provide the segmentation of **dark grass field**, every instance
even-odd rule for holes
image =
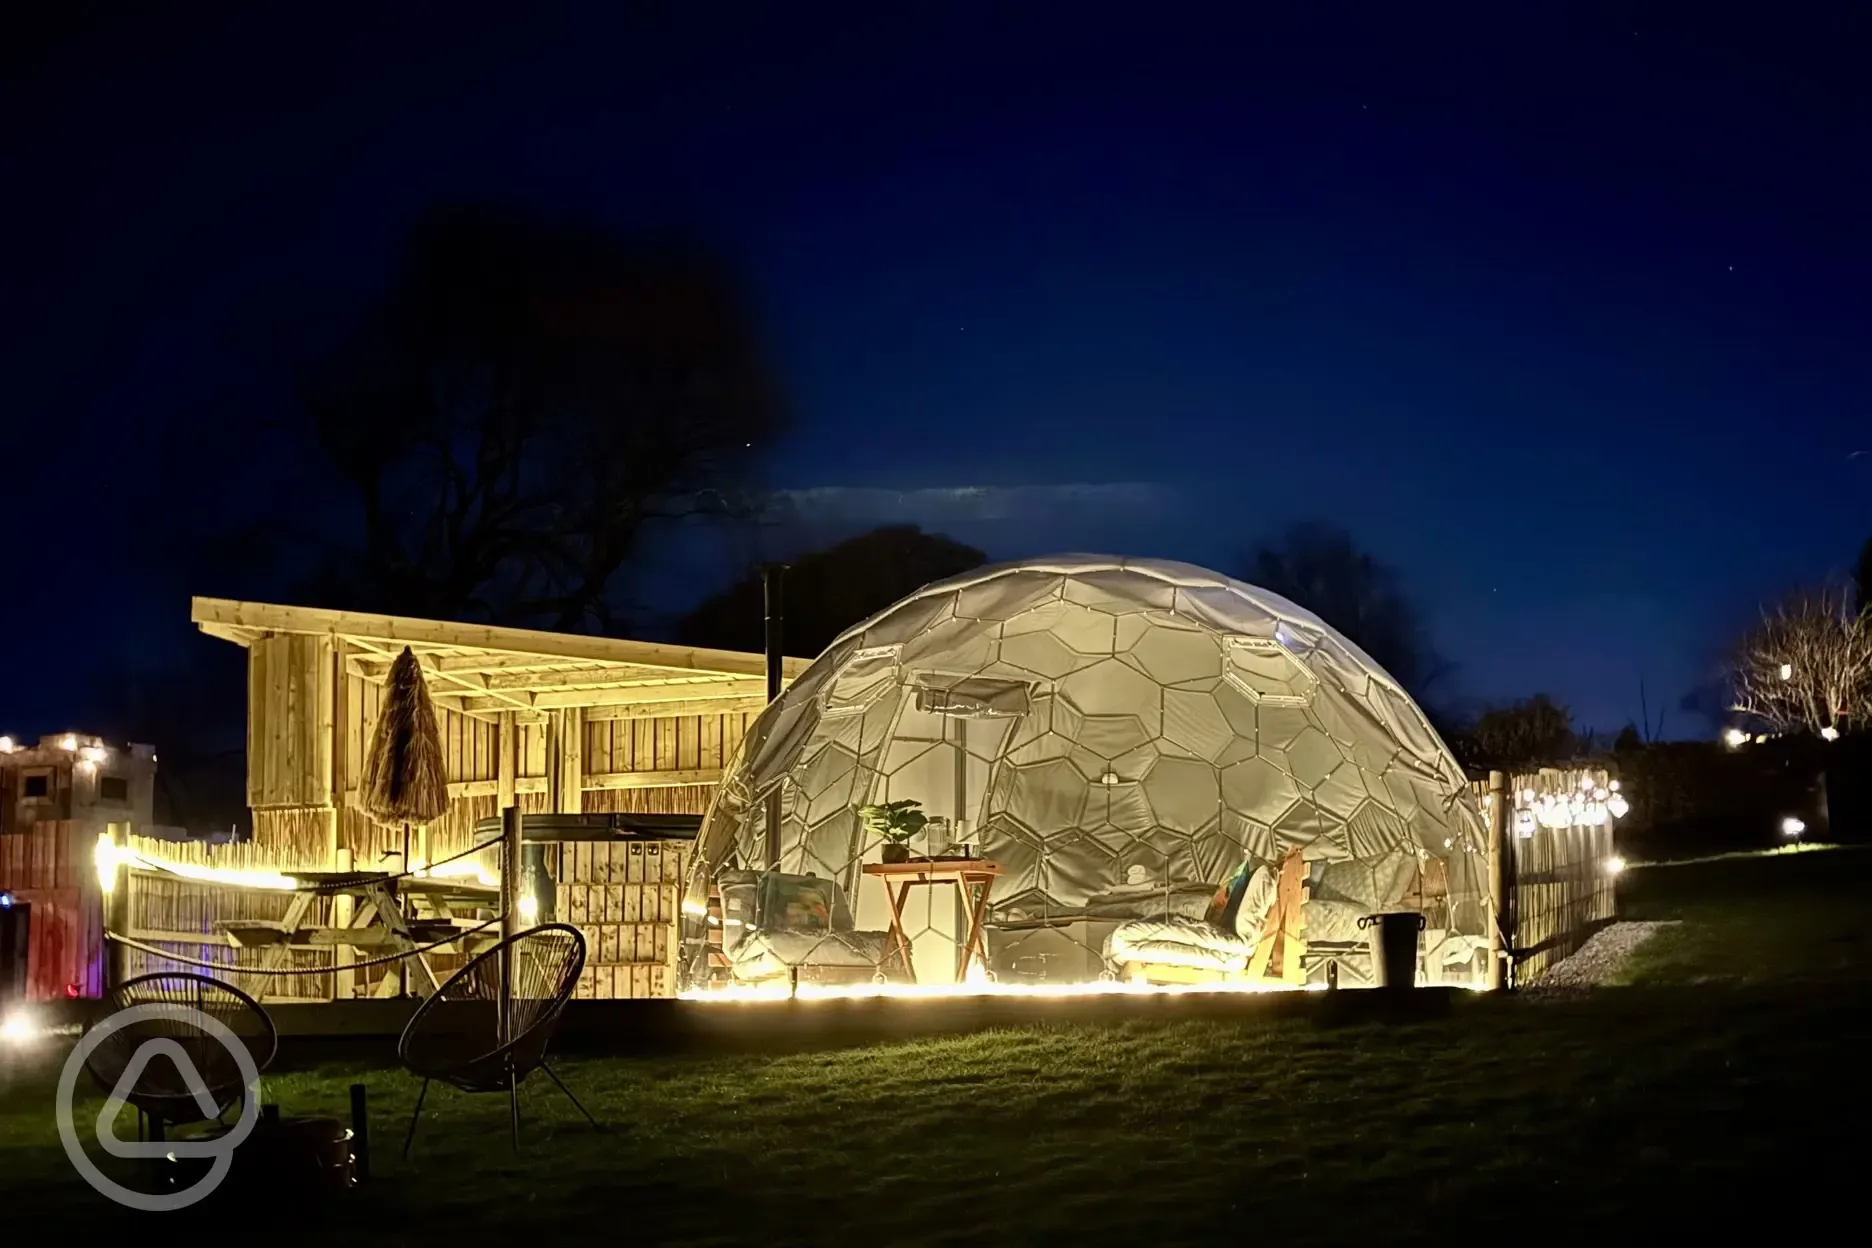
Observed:
[[[376,1182],[327,1208],[234,1207],[220,1196],[184,1215],[124,1215],[79,1184],[60,1151],[50,1113],[52,1059],[12,1074],[0,1103],[0,1181],[12,1224],[75,1237],[197,1228],[258,1243],[438,1241],[894,1244],[918,1243],[1093,1244],[1448,1242],[1494,1234],[1511,1243],[1615,1243],[1849,1226],[1868,1156],[1866,1066],[1872,1040],[1872,852],[1844,850],[1633,870],[1622,888],[1627,917],[1682,919],[1628,965],[1629,985],[1564,1000],[1464,998],[1446,1018],[1407,1024],[1335,1023],[1255,1009],[1110,1023],[1034,1024],[962,1036],[803,1053],[567,1060],[562,1071],[608,1129],[595,1135],[543,1080],[524,1089],[526,1150],[517,1160],[507,1146],[504,1100],[433,1092],[412,1161],[395,1156],[416,1084],[396,1070],[333,1066],[269,1077],[268,1093],[290,1113],[345,1114],[346,1085],[359,1077],[371,1087],[378,1137]]]

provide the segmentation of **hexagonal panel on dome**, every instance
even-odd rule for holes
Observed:
[[[1254,820],[1265,822],[1285,808],[1294,800],[1296,793],[1292,779],[1259,756],[1221,769],[1219,773],[1222,800],[1226,808]]]
[[[1059,733],[1048,731],[1028,737],[1017,746],[1011,747],[1004,756],[1008,763],[1019,766],[1052,759],[1065,759],[1074,751],[1075,744],[1074,740]]]
[[[1313,676],[1296,657],[1278,642],[1271,639],[1232,637],[1227,640],[1227,680],[1257,700],[1273,704],[1302,705],[1312,698],[1317,682]]]
[[[1152,740],[1109,761],[1109,769],[1127,783],[1138,782],[1146,778],[1162,758],[1161,741]]]
[[[1238,839],[1215,827],[1190,837],[1186,845],[1181,845],[1173,852],[1167,865],[1167,873],[1173,883],[1208,883],[1221,887],[1246,857],[1246,852]]]
[[[1062,593],[1066,600],[1116,615],[1151,610],[1169,611],[1174,605],[1176,588],[1166,583],[1146,580],[1122,571],[1080,573],[1067,579]]]
[[[1296,800],[1271,821],[1270,827],[1276,847],[1282,852],[1295,847],[1304,847],[1317,840],[1337,826],[1337,821],[1330,820],[1310,801]]]
[[[1206,762],[1160,757],[1142,781],[1143,790],[1159,822],[1169,828],[1188,833],[1200,832],[1218,817],[1220,806],[1219,782],[1215,769]]]
[[[1287,749],[1314,725],[1307,710],[1296,706],[1263,703],[1257,710],[1258,742],[1264,752],[1272,748]]]
[[[999,653],[1001,662],[1047,678],[1059,678],[1098,660],[1073,650],[1051,632],[1034,632],[1007,636],[1001,640]]]
[[[993,621],[1005,621],[1046,602],[1059,600],[1064,579],[1057,575],[1025,574],[1015,573],[991,578],[978,584],[961,588],[956,593],[955,613],[957,617]]]
[[[1254,698],[1229,682],[1224,681],[1217,684],[1210,695],[1235,737],[1258,743],[1260,736],[1258,706]]]
[[[1163,693],[1162,738],[1212,762],[1216,761],[1237,735],[1223,715],[1213,693],[1166,689]]]
[[[1116,830],[1133,836],[1149,830],[1156,821],[1150,804],[1141,786],[1133,783],[1108,786],[1095,786],[1085,805],[1084,828],[1095,834],[1105,830]]]
[[[1006,796],[1002,800],[1002,808],[1024,825],[1045,837],[1055,832],[1081,826],[1091,786],[1083,774],[1066,760],[1047,760],[1029,765],[1004,769]]]
[[[1141,718],[1151,737],[1159,734],[1161,720],[1161,690],[1158,684],[1132,667],[1115,659],[1107,659],[1068,676],[1060,682],[1060,691],[1080,711],[1087,715],[1134,715]]]
[[[1057,611],[1044,607],[1041,612],[1050,617],[1049,631],[1064,644],[1079,653],[1097,657],[1106,657],[1113,654],[1115,647],[1115,621],[1113,616],[1078,604],[1060,603]],[[1031,616],[1022,616],[1007,626],[1010,632],[1015,625],[1027,623]]]
[[[962,676],[978,673],[996,660],[999,625],[972,620],[952,619],[915,635],[903,643],[898,663],[905,672],[947,673]]]
[[[1217,638],[1206,631],[1185,627],[1168,627],[1152,619],[1123,653],[1159,684],[1170,685],[1216,678],[1222,674],[1223,656]],[[1136,617],[1121,621],[1120,640],[1126,630],[1123,626]]]
[[[1359,806],[1367,801],[1369,796],[1361,769],[1355,763],[1342,762],[1314,790],[1313,797],[1322,809],[1340,819],[1348,819]]]
[[[1271,831],[1266,823],[1225,809],[1218,823],[1218,832],[1240,845],[1244,857],[1271,862],[1275,857],[1275,848]]]
[[[866,646],[877,646],[901,644],[953,617],[956,595],[950,593],[910,599],[898,605],[865,629],[862,640]]]
[[[1344,760],[1338,748],[1318,727],[1307,726],[1286,748],[1290,772],[1301,785],[1311,789],[1323,782]]]
[[[1111,760],[1136,749],[1155,738],[1155,734],[1146,729],[1144,722],[1136,715],[1088,715],[1083,719],[1076,739],[1079,745],[1103,758]]]

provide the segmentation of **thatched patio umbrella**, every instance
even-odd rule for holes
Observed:
[[[443,815],[448,805],[447,784],[438,723],[420,666],[412,651],[407,646],[393,663],[362,776],[362,804],[367,813],[386,825],[402,825],[404,870],[409,868],[410,824],[426,824]],[[399,966],[405,992],[407,988],[407,970]]]

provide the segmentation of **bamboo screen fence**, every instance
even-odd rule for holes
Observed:
[[[1575,950],[1598,929],[1616,918],[1613,817],[1607,807],[1616,791],[1611,774],[1603,769],[1545,769],[1507,777],[1513,805],[1507,829],[1508,855],[1506,931],[1511,935],[1515,983],[1526,984]],[[1479,801],[1489,793],[1486,780],[1471,784]]]

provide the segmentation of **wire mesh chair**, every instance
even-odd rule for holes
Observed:
[[[423,1002],[405,1028],[397,1049],[404,1066],[424,1080],[404,1143],[403,1154],[408,1155],[430,1083],[437,1080],[469,1093],[505,1092],[509,1095],[512,1141],[517,1152],[519,1126],[518,1087],[534,1069],[542,1070],[594,1128],[597,1122],[546,1062],[546,1050],[584,966],[586,946],[579,929],[563,924],[545,924],[516,935],[477,955]],[[502,1020],[502,959],[511,965],[511,991]]]
[[[147,1005],[181,1007],[169,1013],[138,1019],[111,1032],[87,1055],[85,1066],[95,1080],[109,1092],[116,1092],[144,1046],[156,1041],[169,1054],[160,1060],[145,1060],[124,1092],[125,1099],[150,1122],[152,1138],[162,1138],[163,1124],[185,1125],[216,1120],[246,1094],[245,1079],[237,1059],[219,1037],[200,1026],[185,1011],[194,1011],[223,1025],[246,1050],[256,1070],[265,1070],[277,1051],[277,1031],[269,1015],[252,997],[225,983],[196,973],[159,972],[130,979],[109,992],[87,1030],[95,1030],[121,1011]],[[200,1080],[200,1088],[191,1087],[171,1045],[178,1047]],[[213,1103],[210,1111],[197,1092]]]

